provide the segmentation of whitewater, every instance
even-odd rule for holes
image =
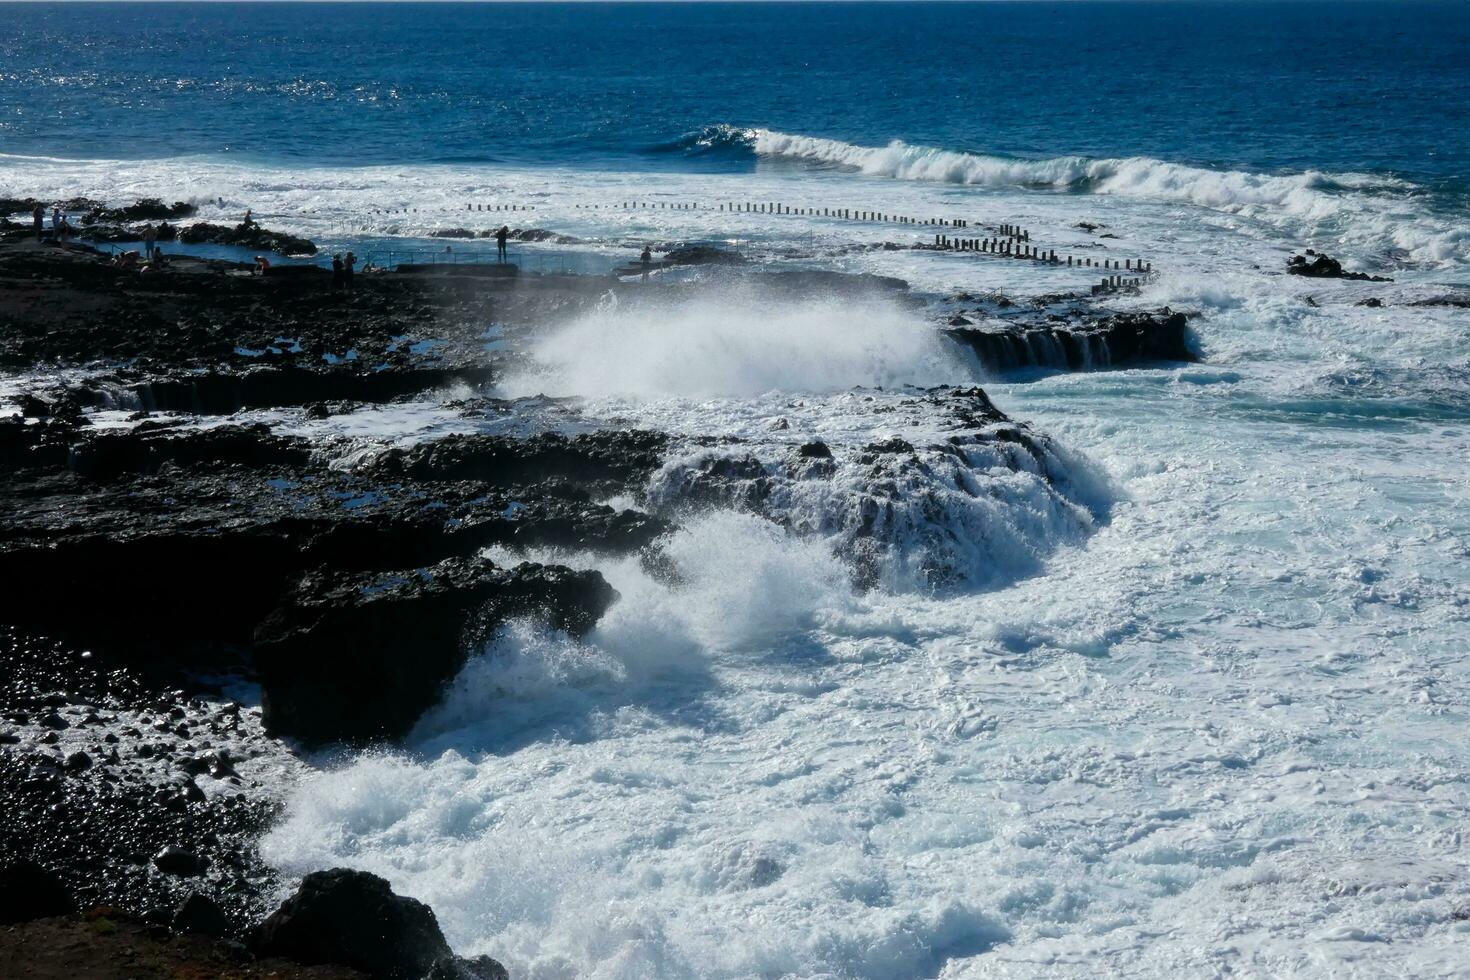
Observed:
[[[583,640],[519,622],[477,652],[401,749],[314,758],[262,849],[288,876],[337,865],[369,869],[432,906],[457,951],[494,955],[519,978],[1280,976],[1464,976],[1470,920],[1465,654],[1470,634],[1470,311],[1426,304],[1470,285],[1470,220],[1409,180],[1353,173],[1251,173],[1141,158],[1023,160],[905,143],[865,146],[768,130],[713,127],[688,141],[754,157],[749,172],[660,174],[467,164],[334,168],[182,157],[130,163],[4,157],[0,176],[15,193],[178,197],[225,215],[249,205],[266,225],[365,250],[473,221],[466,199],[534,204],[532,223],[579,239],[547,250],[576,262],[625,258],[639,241],[711,240],[748,252],[754,261],[903,277],[931,307],[961,292],[1027,297],[1086,286],[1090,273],[862,246],[927,238],[920,230],[766,214],[595,209],[634,196],[673,202],[772,201],[1021,223],[1061,248],[1151,260],[1159,274],[1113,307],[1189,310],[1201,364],[989,378],[939,334],[926,305],[728,296],[642,308],[612,304],[533,338],[500,395],[574,397],[578,424],[657,428],[687,441],[640,493],[618,503],[679,516],[665,550],[675,575],[585,553],[492,553],[600,569],[621,599]],[[843,507],[871,489],[860,466],[843,464],[830,497],[784,486],[767,509],[688,507],[682,477],[719,448],[700,436],[740,436],[763,463],[819,439],[845,459],[880,438],[933,447],[953,431],[924,391],[979,383],[1000,409],[1048,440],[1047,465],[962,493],[967,480],[1006,469],[977,456],[905,489],[926,502],[886,527],[875,575],[861,575]],[[412,441],[436,429],[434,402],[309,424]],[[1287,255],[1316,246],[1394,283],[1312,281],[1283,275]]]

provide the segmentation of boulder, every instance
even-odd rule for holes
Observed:
[[[1165,308],[1158,311],[1132,311],[1079,323],[1013,324],[1001,329],[962,327],[945,329],[946,334],[972,351],[986,371],[994,372],[1037,367],[1065,370],[1090,370],[1149,361],[1198,361],[1192,347],[1187,315]]]
[[[1308,249],[1304,255],[1294,255],[1288,261],[1287,270],[1288,274],[1316,278],[1338,278],[1358,281],[1391,282],[1389,277],[1371,276],[1365,273],[1345,271],[1339,261],[1325,254]]]
[[[208,868],[209,861],[192,851],[178,846],[167,846],[158,852],[153,859],[154,866],[163,873],[178,876],[195,876],[203,874]]]
[[[19,860],[0,868],[0,924],[6,925],[35,919],[68,914],[75,911],[75,905],[67,889],[58,876],[29,860]]]
[[[337,964],[353,967],[382,980],[421,980],[441,961],[454,959],[431,908],[417,900],[394,894],[387,880],[365,872],[338,868],[306,875],[297,891],[260,925],[254,938],[257,955],[282,957],[306,964]]]
[[[487,639],[497,624],[512,616],[535,615],[577,635],[592,627],[616,595],[599,573],[525,563],[508,570],[479,558],[452,558],[424,568],[390,573],[346,573],[322,569],[301,576],[284,605],[267,617],[255,632],[255,659],[262,686],[263,718],[268,731],[314,743],[333,741],[359,742],[404,736],[463,665],[469,647]]]
[[[214,900],[199,892],[192,892],[179,906],[172,917],[169,927],[178,932],[190,932],[221,939],[231,931],[231,925],[225,914]]]

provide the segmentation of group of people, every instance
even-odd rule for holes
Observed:
[[[114,254],[111,264],[117,267],[127,269],[141,268],[141,271],[156,271],[162,269],[165,263],[165,256],[157,244],[160,229],[151,223],[144,226],[141,232],[143,247],[141,252],[136,249],[127,250]]]
[[[353,281],[357,259],[353,252],[349,251],[344,254],[337,254],[333,256],[332,265],[332,290],[351,292],[353,288]]]
[[[53,208],[51,218],[52,240],[63,245],[69,240],[72,229],[67,217],[60,208]],[[38,203],[32,210],[33,224],[36,241],[40,242],[44,240],[44,231],[45,209]]]

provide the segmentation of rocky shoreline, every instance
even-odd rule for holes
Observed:
[[[0,938],[0,971],[45,947],[66,976],[65,955],[105,957],[122,948],[160,963],[225,964],[240,975],[501,978],[498,963],[454,958],[427,908],[391,894],[385,881],[342,869],[312,876],[279,908],[284,883],[255,847],[279,812],[275,784],[307,766],[300,757],[318,747],[391,742],[406,735],[464,663],[506,620],[530,617],[575,635],[590,631],[618,596],[597,571],[484,557],[539,548],[638,556],[651,572],[661,570],[660,543],[690,506],[735,506],[758,512],[795,483],[828,481],[843,464],[862,476],[855,523],[843,532],[860,579],[897,488],[951,466],[956,487],[968,486],[970,459],[1061,481],[1048,440],[1000,414],[980,389],[937,389],[914,396],[915,410],[947,412],[953,434],[934,447],[893,440],[837,453],[818,442],[779,456],[713,432],[677,448],[720,447],[728,454],[670,470],[676,440],[666,433],[592,426],[552,400],[500,401],[483,391],[517,356],[515,338],[590,308],[618,282],[591,276],[497,277],[361,274],[350,292],[332,290],[327,272],[257,277],[234,263],[178,257],[156,274],[115,268],[90,249],[38,245],[14,229],[0,237],[0,365],[14,376],[0,396],[0,493],[8,518],[0,528],[0,662],[0,786],[9,810],[0,833],[0,880],[10,891]],[[1192,360],[1185,315],[1169,311],[1101,317],[1063,296],[1000,329],[948,322],[948,334],[994,372],[1029,366],[1086,369],[1147,360]],[[440,414],[472,423],[404,444],[309,426],[453,391]],[[907,285],[880,277],[731,268],[777,296],[815,290],[894,296]],[[96,224],[185,215],[180,206],[143,201],[131,209],[93,209]],[[396,937],[386,953],[361,933],[365,921]],[[240,689],[259,690],[258,707],[241,701]],[[670,296],[700,287],[670,282]]]

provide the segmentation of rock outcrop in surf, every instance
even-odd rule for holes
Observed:
[[[994,326],[955,326],[944,333],[973,353],[986,371],[997,373],[1022,368],[1049,368],[1063,370],[1091,370],[1156,361],[1197,361],[1185,314],[1166,309],[1115,314],[1090,320],[1039,323],[999,323]]]

